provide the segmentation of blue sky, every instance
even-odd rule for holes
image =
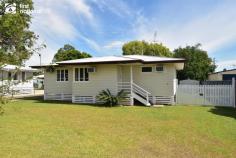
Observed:
[[[145,40],[151,42],[154,40],[154,33],[157,33],[156,41],[161,42],[172,50],[180,46],[193,45],[197,43],[202,43],[202,49],[207,50],[210,56],[215,59],[218,65],[218,70],[225,68],[233,68],[236,63],[236,1],[234,0],[180,0],[97,0],[62,0],[58,1],[52,0],[34,0],[35,8],[39,13],[33,14],[33,17],[31,29],[40,36],[39,42],[45,43],[48,47],[41,51],[43,63],[50,63],[57,50],[65,44],[71,44],[80,50],[88,52],[94,56],[117,55],[121,55],[122,51],[121,48],[124,43],[131,40]],[[39,63],[38,55],[34,55],[27,63],[29,65]]]

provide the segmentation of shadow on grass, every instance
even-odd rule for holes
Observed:
[[[77,106],[86,106],[101,107],[110,108],[112,107],[102,104],[84,104],[80,103],[80,104],[73,103],[70,101],[52,100],[45,100],[44,101],[43,96],[32,96],[34,97],[30,96],[32,97],[17,98],[17,100],[30,100],[35,102],[33,103],[41,103],[42,105],[55,104],[63,104]],[[118,106],[114,106],[111,108],[120,107]]]
[[[208,111],[214,114],[223,116],[230,117],[236,119],[236,109],[228,107],[229,108],[225,107],[215,107],[211,109]]]

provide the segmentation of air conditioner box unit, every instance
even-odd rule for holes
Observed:
[[[88,67],[87,70],[90,74],[91,73],[96,72],[96,67]]]

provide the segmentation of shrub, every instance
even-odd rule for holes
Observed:
[[[0,97],[0,115],[3,115],[5,111],[3,107],[3,105],[7,104],[8,102],[8,98],[1,96]]]
[[[4,114],[5,111],[4,110],[3,105],[0,105],[0,116]]]
[[[115,106],[119,104],[120,104],[121,99],[125,97],[126,95],[126,94],[122,89],[121,91],[116,94],[118,95],[112,95],[109,89],[105,89],[107,90],[102,90],[97,96],[96,98],[98,98],[96,99],[104,103],[104,105],[109,105],[110,107]]]

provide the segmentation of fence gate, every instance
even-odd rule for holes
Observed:
[[[234,80],[228,84],[216,84],[216,82],[212,83],[213,82],[206,82],[202,84],[196,85],[181,85],[183,84],[178,85],[176,96],[176,100],[177,104],[199,105],[205,105],[222,106],[235,107],[235,80]]]

